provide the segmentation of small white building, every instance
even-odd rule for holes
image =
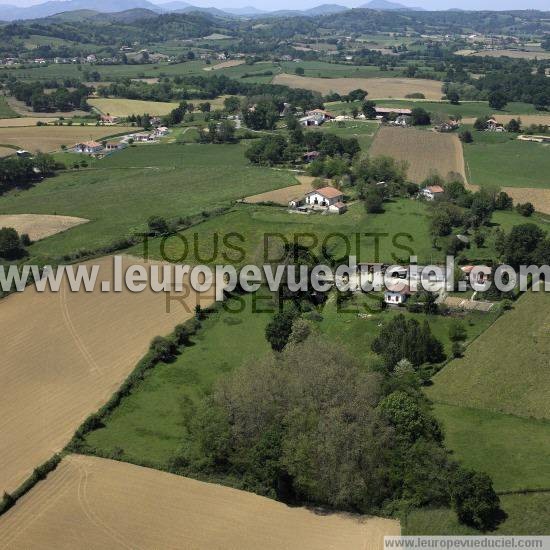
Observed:
[[[331,186],[327,186],[310,192],[305,195],[305,205],[313,209],[325,209],[331,212],[338,213],[343,213],[347,208],[343,201],[344,194],[339,190]]]
[[[100,152],[104,149],[101,143],[94,141],[87,141],[85,142],[79,143],[74,146],[73,149],[76,152],[88,154],[95,154]]]
[[[384,293],[384,303],[391,305],[401,305],[405,303],[411,294],[409,286],[405,284],[397,284],[393,285],[388,285]]]
[[[486,122],[487,126],[486,131],[493,132],[506,132],[506,130],[503,124],[499,123],[496,119],[492,118],[491,118]]]
[[[425,199],[431,201],[441,198],[444,194],[444,190],[441,186],[437,185],[429,186],[424,188],[420,191],[420,195]]]

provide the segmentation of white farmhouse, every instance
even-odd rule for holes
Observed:
[[[408,285],[400,283],[402,284],[388,285],[384,293],[384,302],[390,305],[400,305],[405,303],[408,298],[411,294],[411,292]]]
[[[343,193],[339,190],[331,186],[327,186],[310,192],[305,195],[305,205],[315,209],[325,209],[331,212],[338,213],[342,213],[347,209],[343,201]]]
[[[432,201],[442,197],[444,193],[444,189],[438,185],[431,185],[433,186],[428,186],[424,188],[420,191],[420,195],[427,200]]]

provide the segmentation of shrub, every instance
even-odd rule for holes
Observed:
[[[160,361],[167,362],[172,361],[177,351],[175,343],[171,340],[162,336],[158,336],[153,339],[150,346],[150,349],[153,354],[154,358]]]

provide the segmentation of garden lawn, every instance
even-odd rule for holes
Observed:
[[[372,143],[380,125],[376,122],[360,120],[355,121],[335,122],[325,124],[319,127],[310,127],[310,131],[316,131],[325,133],[329,133],[348,138],[353,137],[357,138],[360,146],[363,151],[367,151]]]
[[[296,180],[288,173],[250,165],[245,158],[243,145],[163,145],[143,144],[114,154],[94,164],[92,168],[80,171],[70,171],[44,180],[31,189],[13,192],[0,198],[0,214],[26,213],[70,215],[89,219],[90,223],[41,241],[30,248],[31,254],[52,255],[68,254],[82,248],[95,249],[132,234],[146,230],[148,218],[154,214],[170,219],[194,215],[228,205],[242,197],[293,184]]]

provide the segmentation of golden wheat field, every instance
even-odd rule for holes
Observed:
[[[550,125],[550,114],[515,115],[493,113],[492,116],[494,118],[499,122],[503,124],[507,124],[511,119],[521,119],[522,127],[528,126],[532,124],[539,125]],[[466,124],[473,124],[477,118],[474,117],[463,118],[462,122]]]
[[[37,151],[48,152],[60,149],[63,144],[69,147],[80,141],[93,140],[100,140],[110,135],[136,131],[136,128],[118,126],[114,127],[110,126],[51,126],[8,128],[0,128],[0,143],[13,145],[31,151]]]
[[[513,187],[502,187],[501,190],[508,194],[513,200],[515,204],[520,203],[531,202],[535,208],[535,210],[546,214],[550,214],[550,189]],[[467,188],[472,191],[476,192],[481,188],[477,185],[468,184]]]
[[[284,205],[286,206],[290,200],[302,197],[308,192],[312,190],[312,183],[315,178],[308,176],[296,176],[299,184],[278,189],[246,197],[243,202],[252,203],[271,202]]]
[[[141,293],[123,292],[102,292],[99,285],[91,292],[71,292],[65,280],[60,293],[39,292],[31,285],[24,292],[12,294],[0,301],[1,335],[0,386],[3,390],[0,406],[0,492],[13,490],[40,464],[64,447],[82,421],[106,402],[145,353],[153,336],[171,333],[174,326],[193,315],[198,294],[189,292],[183,304],[172,301],[167,312],[167,295],[147,290]],[[113,266],[112,256],[86,263],[99,265],[98,281],[112,280]],[[123,257],[123,267],[139,263],[135,258]],[[212,302],[211,295],[200,295],[202,306]]]
[[[208,66],[203,68],[203,70],[207,71],[216,70],[238,66],[245,63],[245,59],[238,59],[234,60],[229,60],[218,63],[214,65]]]
[[[418,130],[411,128],[394,128],[383,125],[377,133],[369,152],[373,156],[383,155],[392,157],[398,160],[407,161],[409,166],[407,174],[410,181],[420,183],[433,173],[437,173],[444,177],[450,172],[460,173],[466,181],[462,147],[457,135],[453,134],[444,134],[428,131]]]
[[[116,98],[91,98],[87,100],[90,105],[102,113],[122,117],[146,113],[150,115],[155,115],[159,116],[166,115],[179,105],[177,102],[162,102]]]
[[[414,93],[423,93],[426,99],[435,100],[440,100],[442,96],[441,82],[425,79],[401,78],[327,78],[305,77],[283,73],[275,76],[273,80],[273,84],[279,84],[294,88],[301,88],[319,92],[324,95],[334,92],[341,94],[346,94],[355,89],[360,88],[367,91],[369,99],[393,98],[405,98],[406,95]]]
[[[11,227],[17,230],[18,234],[28,234],[32,241],[36,241],[64,231],[81,224],[90,221],[83,218],[69,216],[55,215],[31,214],[12,214],[8,215],[0,215],[0,227]]]
[[[246,492],[112,460],[79,455],[66,456],[57,469],[25,496],[3,517],[0,526],[0,549],[22,549],[42,547],[52,544],[57,549],[147,549],[272,550],[294,549],[309,550],[382,550],[384,535],[400,535],[400,527],[398,521],[341,514],[322,514],[303,508],[293,507]]]
[[[51,123],[57,120],[57,118],[37,117],[32,117],[28,117],[10,118],[0,119],[0,128],[9,127],[17,127],[32,126],[36,126],[38,122]]]
[[[538,51],[529,51],[511,50],[504,49],[500,50],[485,50],[477,52],[470,54],[470,55],[478,57],[500,57],[504,56],[516,59],[550,59],[550,52]]]
[[[0,146],[0,158],[15,154],[16,150],[12,148],[8,147],[4,147]]]

